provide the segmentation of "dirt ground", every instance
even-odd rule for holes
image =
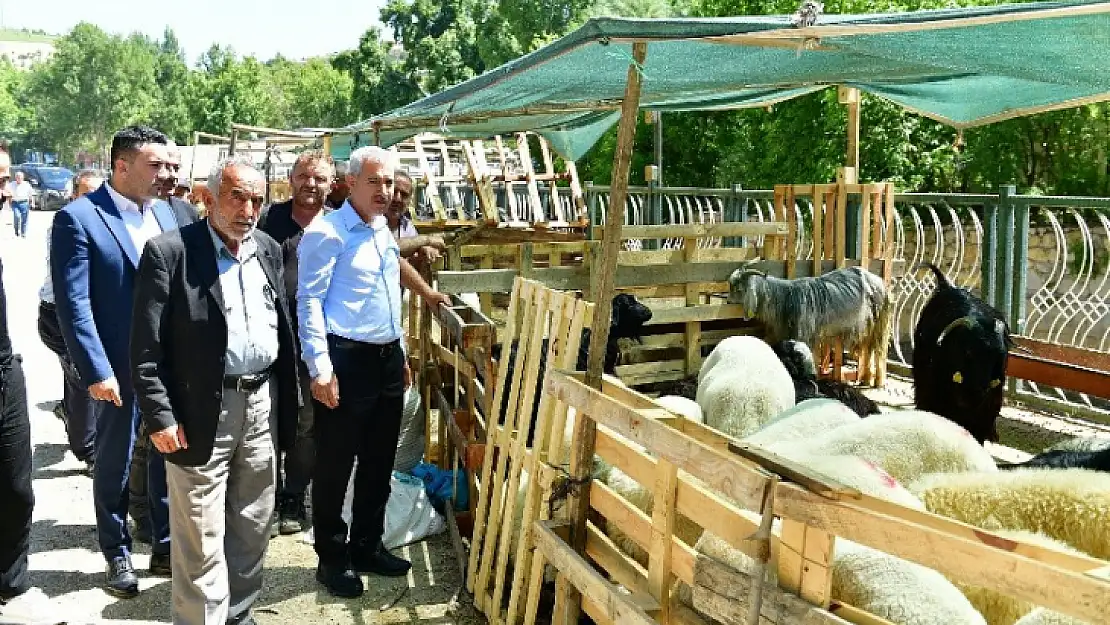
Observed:
[[[10,211],[0,211],[0,256],[3,260],[10,329],[16,350],[22,354],[27,375],[32,428],[35,505],[32,533],[32,583],[46,593],[71,625],[91,623],[170,623],[170,581],[142,576],[140,597],[128,600],[118,600],[101,590],[104,562],[96,547],[91,481],[67,447],[63,425],[50,411],[61,396],[61,371],[55,356],[41,344],[36,331],[39,288],[45,276],[45,240],[52,213],[32,212],[28,239],[13,239]],[[387,579],[368,575],[366,595],[356,600],[343,600],[329,596],[314,579],[315,557],[311,546],[303,543],[300,536],[279,537],[271,542],[266,564],[264,592],[254,614],[259,625],[429,623],[485,623],[470,606],[456,598],[461,582],[449,534],[445,533],[397,551],[414,563],[408,578]],[[141,572],[148,567],[149,549],[139,544],[134,563]]]

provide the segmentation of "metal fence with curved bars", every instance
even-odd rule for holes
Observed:
[[[913,334],[921,310],[933,291],[933,280],[929,273],[912,271],[922,261],[938,265],[955,284],[968,288],[1006,314],[1015,333],[1061,345],[1110,351],[1110,198],[1024,196],[1015,194],[1013,187],[1003,187],[998,194],[896,194],[895,257],[905,270],[895,277],[892,289],[896,299],[896,323],[889,357],[894,369],[908,371],[912,360]],[[731,189],[629,187],[625,213],[625,225],[708,223],[727,221],[777,221],[784,217],[775,213],[772,190],[745,190],[737,186]],[[1110,420],[1110,403],[1078,393],[1021,382],[1010,389],[1021,400],[1105,421]],[[792,207],[800,227],[794,251],[797,260],[813,258],[813,203],[799,198]],[[609,199],[609,187],[586,184],[591,223],[603,224]],[[707,239],[699,245],[707,247],[763,245],[761,238],[752,241]],[[653,242],[628,240],[625,248],[638,251]],[[664,249],[681,245],[681,241],[663,241]]]

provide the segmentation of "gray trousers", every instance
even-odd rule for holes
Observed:
[[[166,462],[169,495],[172,567],[172,621],[174,625],[222,625],[241,622],[249,616],[251,608],[261,592],[263,563],[269,537],[268,530],[275,503],[276,471],[270,383],[251,394],[225,390],[212,456],[206,465],[187,468]]]

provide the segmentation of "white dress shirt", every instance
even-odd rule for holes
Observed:
[[[127,231],[134,245],[137,252],[141,255],[148,240],[162,233],[162,229],[152,209],[155,201],[151,200],[144,202],[142,209],[134,202],[118,193],[110,184],[104,183],[123,220]]]
[[[340,209],[316,218],[305,230],[298,249],[299,265],[297,304],[302,356],[313,378],[333,372],[326,338],[328,334],[366,343],[385,344],[401,339],[401,301],[399,248],[383,215],[376,216],[370,224],[366,224],[347,201]]]
[[[13,201],[29,201],[34,193],[33,186],[25,180],[18,183],[13,180],[8,183],[9,192],[11,193]]]

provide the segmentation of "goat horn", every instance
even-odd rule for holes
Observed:
[[[957,319],[948,324],[941,332],[937,340],[937,344],[939,347],[949,332],[962,326],[972,330],[976,325],[976,320],[970,316],[966,316]]]

